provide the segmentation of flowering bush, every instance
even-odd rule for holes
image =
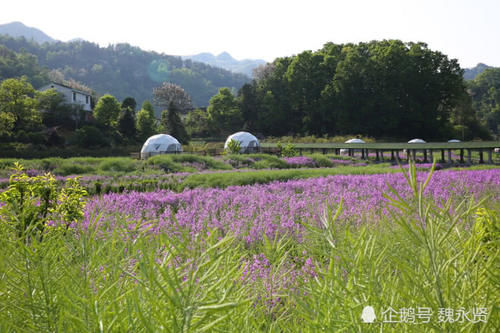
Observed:
[[[285,162],[294,167],[315,167],[316,165],[315,161],[312,158],[303,156],[298,156],[294,157],[285,157],[283,158]]]

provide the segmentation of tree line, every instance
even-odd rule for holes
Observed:
[[[207,112],[195,111],[187,116],[188,131],[200,135],[209,133],[222,134],[242,128],[264,135],[330,135],[360,134],[381,138],[406,138],[421,137],[430,140],[489,138],[490,134],[478,108],[481,104],[488,114],[492,104],[475,101],[477,94],[471,98],[470,91],[482,91],[486,88],[476,88],[490,85],[481,76],[467,85],[463,78],[463,71],[455,59],[450,59],[440,52],[431,50],[425,43],[403,43],[397,39],[355,44],[325,44],[323,48],[315,52],[305,51],[295,56],[280,58],[256,70],[255,79],[241,88],[236,96],[231,96],[229,90],[222,89],[210,101]],[[495,97],[496,91],[487,93]]]
[[[92,112],[82,110],[80,106],[68,103],[62,94],[53,89],[42,91],[36,91],[26,77],[6,79],[0,83],[0,141],[4,143],[27,143],[50,146],[63,146],[68,145],[79,146],[83,148],[141,144],[149,137],[158,133],[169,133],[184,143],[188,143],[189,139],[181,119],[181,113],[193,109],[189,95],[179,86],[167,83],[154,90],[155,102],[169,108],[162,110],[160,119],[156,117],[153,104],[149,101],[144,101],[138,111],[136,99],[128,96],[120,102],[113,95],[107,94],[99,98],[95,103]]]
[[[222,137],[240,130],[247,130],[261,136],[302,135],[328,136],[358,134],[380,138],[403,139],[419,137],[429,140],[489,138],[498,134],[500,121],[500,69],[492,68],[486,70],[471,81],[463,81],[463,72],[458,63],[439,52],[430,50],[424,43],[408,43],[392,40],[353,44],[326,44],[317,52],[305,51],[295,56],[280,58],[256,70],[254,80],[244,85],[236,93],[234,88],[221,88],[210,99],[207,108],[196,108],[192,97],[184,88],[171,82],[164,82],[151,90],[152,102],[145,101],[139,109],[135,97],[118,98],[110,94],[92,98],[93,109],[92,116],[65,102],[62,96],[53,91],[37,92],[32,83],[42,84],[47,82],[47,69],[38,65],[36,57],[26,52],[16,53],[0,45],[0,99],[0,141],[5,142],[26,142],[50,145],[111,146],[141,143],[151,135],[162,132],[169,133],[185,144],[193,137]],[[74,80],[70,84],[81,90],[89,90]],[[18,78],[3,79],[9,76]]]

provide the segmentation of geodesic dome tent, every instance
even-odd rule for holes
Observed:
[[[413,140],[408,141],[408,143],[425,143],[427,142],[421,139],[417,138],[415,139],[411,139]]]
[[[248,153],[257,152],[259,148],[259,142],[257,138],[253,135],[247,132],[240,131],[229,136],[228,137],[225,142],[224,149],[228,149],[228,145],[231,140],[239,141],[240,143],[240,153]]]
[[[355,139],[350,139],[344,142],[347,143],[365,143],[365,141],[362,141],[364,140],[357,138],[353,138]],[[340,154],[346,154],[348,153],[348,149],[344,149],[346,148],[340,150]],[[357,149],[356,151],[358,151]]]
[[[355,139],[351,139],[344,142],[346,143],[366,143],[361,139],[357,138],[353,138]]]
[[[145,159],[152,156],[160,154],[175,153],[182,152],[182,147],[178,140],[170,135],[164,134],[159,134],[149,137],[143,145],[141,151],[141,159]]]

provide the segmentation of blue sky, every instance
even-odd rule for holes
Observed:
[[[174,55],[187,55],[202,52],[220,53],[225,50],[237,58],[258,58],[270,61],[277,57],[296,54],[304,50],[316,50],[329,41],[336,43],[355,42],[385,39],[400,39],[404,41],[424,41],[433,49],[441,51],[452,58],[457,58],[463,67],[471,67],[480,62],[500,67],[500,0],[419,0],[383,0],[375,1],[361,0],[339,1],[304,0],[300,1],[265,0],[202,0],[145,0],[99,1],[91,0],[70,2],[66,0],[15,0],[2,3],[0,14],[0,24],[17,20],[40,29],[56,39],[67,40],[78,37],[106,46],[111,43],[125,42],[147,49]]]

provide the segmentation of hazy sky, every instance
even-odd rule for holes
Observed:
[[[245,0],[156,0],[99,0],[68,1],[64,0],[3,0],[0,6],[0,24],[17,21],[40,29],[52,37],[63,41],[78,37],[106,46],[111,43],[127,42],[145,49],[176,55],[186,55],[204,52],[219,53],[225,50],[238,59],[249,58],[259,58],[271,61],[276,57],[296,54],[304,50],[318,50],[325,42],[343,43],[387,39],[400,39],[404,41],[424,41],[433,49],[441,51],[450,57],[458,59],[462,67],[471,67],[481,62],[494,66],[500,66],[500,0],[352,0],[348,1],[326,0]]]

